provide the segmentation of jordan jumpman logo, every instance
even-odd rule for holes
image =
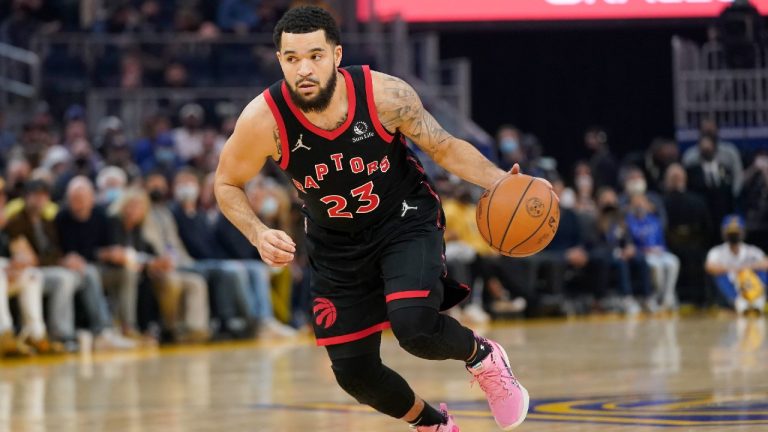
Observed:
[[[402,212],[401,217],[403,217],[405,216],[407,211],[410,210],[416,210],[419,208],[417,207],[412,207],[408,205],[406,201],[403,201],[402,206]]]
[[[295,147],[290,151],[293,152],[294,152],[300,148],[305,148],[303,149],[311,150],[311,148],[303,144],[302,140],[303,136],[303,134],[300,134],[300,136],[296,143]]]

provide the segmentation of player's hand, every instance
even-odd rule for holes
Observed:
[[[511,169],[510,168],[509,174],[512,175],[520,174],[520,167],[518,163],[515,163]],[[547,180],[543,178],[539,177],[536,177],[540,180],[546,183],[549,187],[551,189],[553,188],[552,184]]]
[[[295,248],[296,245],[288,234],[279,230],[270,229],[262,232],[258,235],[255,245],[259,251],[262,260],[268,265],[274,267],[284,267],[290,263],[294,258]]]

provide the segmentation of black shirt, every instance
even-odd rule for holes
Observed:
[[[108,219],[104,210],[98,206],[94,208],[89,219],[85,221],[80,221],[74,218],[69,208],[65,207],[60,210],[56,216],[55,223],[57,229],[63,254],[74,252],[80,255],[88,262],[95,262],[97,259],[97,250],[114,244],[109,226]]]

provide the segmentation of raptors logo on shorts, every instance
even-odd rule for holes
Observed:
[[[315,317],[315,322],[317,326],[321,326],[327,329],[331,327],[335,323],[337,316],[336,308],[331,301],[325,298],[317,298],[314,300],[313,313]]]

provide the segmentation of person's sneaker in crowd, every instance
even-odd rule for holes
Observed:
[[[524,311],[527,307],[527,301],[521,297],[517,297],[511,300],[507,299],[502,299],[496,300],[491,303],[491,310],[496,314],[504,314],[519,313]]]
[[[46,336],[39,338],[29,338],[24,342],[28,345],[33,348],[36,353],[44,355],[52,355],[76,352],[78,348],[77,340],[71,339],[63,342],[53,341]]]
[[[123,350],[128,350],[137,348],[139,346],[138,342],[129,338],[123,336],[114,330],[109,328],[103,330],[100,334],[95,337],[93,341],[93,350],[96,351]]]
[[[479,324],[487,324],[490,320],[490,316],[483,309],[480,305],[473,303],[466,306],[463,310],[463,315],[466,320],[472,323]]]
[[[5,357],[27,357],[33,355],[34,351],[22,341],[17,338],[11,330],[0,333],[0,358]]]
[[[660,306],[658,300],[654,297],[656,296],[649,296],[645,301],[644,305],[647,312],[653,314],[657,313],[660,309]]]
[[[518,381],[511,370],[507,354],[502,346],[495,342],[475,335],[478,342],[478,349],[491,349],[490,353],[486,354],[484,358],[478,354],[481,359],[473,364],[466,366],[467,370],[474,376],[473,382],[477,381],[481,388],[485,392],[491,411],[498,426],[504,430],[510,430],[520,425],[524,420],[527,414],[529,405],[529,396],[527,391]]]
[[[410,426],[411,431],[424,432],[460,432],[459,428],[456,424],[453,416],[448,413],[447,407],[445,403],[440,403],[440,410],[446,420],[444,424],[425,426]]]
[[[633,316],[638,315],[641,311],[640,306],[633,296],[629,295],[622,298],[622,307],[623,311],[626,315]]]
[[[176,335],[176,342],[179,343],[197,344],[209,342],[211,338],[210,332],[206,330],[189,330]]]
[[[284,324],[273,318],[265,319],[260,322],[258,337],[277,338],[288,338],[297,336],[297,331],[291,327]]]

